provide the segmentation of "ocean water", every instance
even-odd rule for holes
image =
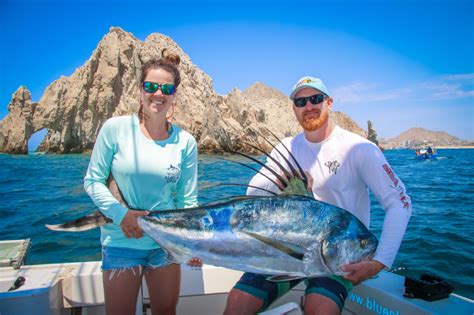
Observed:
[[[387,160],[406,186],[413,203],[413,215],[394,266],[397,273],[415,275],[420,272],[431,272],[443,277],[456,288],[454,292],[474,299],[474,150],[464,149],[438,150],[439,158],[434,161],[417,161],[413,151],[405,150],[386,151]],[[26,263],[35,264],[100,260],[99,229],[76,233],[54,232],[45,228],[44,224],[55,224],[77,218],[94,210],[93,204],[83,189],[83,180],[89,159],[89,155],[40,155],[18,156],[0,154],[0,240],[32,238],[32,245]],[[245,188],[237,186],[211,187],[217,184],[227,182],[246,184],[254,172],[230,161],[248,162],[236,155],[201,155],[199,163],[199,199],[201,203],[244,194]],[[380,234],[383,217],[383,211],[372,195],[372,213],[371,228],[376,235]]]

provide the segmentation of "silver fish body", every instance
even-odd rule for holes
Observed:
[[[283,275],[307,277],[337,274],[343,274],[340,269],[342,265],[370,259],[373,255],[377,246],[377,239],[356,217],[347,211],[305,196],[292,195],[288,196],[254,197],[244,197],[221,203],[188,209],[159,212],[140,218],[139,223],[143,230],[168,252],[170,260],[183,263],[193,257],[200,257],[204,263],[249,272],[273,275]]]

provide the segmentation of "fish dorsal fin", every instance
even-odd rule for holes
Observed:
[[[251,232],[245,231],[241,232],[256,239],[282,252],[298,260],[303,260],[305,251],[304,249],[293,244],[287,243],[288,242],[279,241]]]
[[[269,181],[276,186],[282,195],[301,195],[311,197],[313,197],[312,193],[307,190],[308,179],[305,173],[292,153],[278,137],[268,129],[265,130],[272,135],[279,143],[280,147],[274,145],[258,131],[252,128],[250,130],[266,141],[274,150],[275,155],[279,156],[279,158],[274,157],[258,147],[250,143],[246,143],[246,144],[267,157],[267,159],[273,162],[277,169],[273,169],[266,164],[251,156],[237,151],[230,150],[231,153],[238,154],[260,165],[264,169],[274,176],[274,179],[270,178],[267,174],[248,165],[236,161],[232,161],[255,171],[265,177]],[[282,149],[288,153],[288,157],[282,153]]]
[[[288,153],[288,158],[274,145],[260,133],[256,131],[259,135],[262,138],[271,145],[271,146],[280,157],[284,160],[291,172],[291,176],[288,179],[288,183],[283,192],[283,194],[292,195],[301,195],[306,196],[313,197],[312,193],[307,191],[308,180],[307,176],[298,162],[294,156],[284,143],[270,130],[267,128],[264,129],[269,133],[280,143],[282,148]],[[283,172],[284,167],[280,163],[276,163]],[[295,163],[296,169],[290,161],[291,160]]]
[[[306,277],[299,276],[283,275],[275,275],[266,278],[267,281],[276,282],[283,282],[295,280],[305,279]]]
[[[275,158],[257,147],[253,145],[249,144],[253,148],[267,156],[268,159],[272,160],[279,169],[281,177],[277,177],[284,186],[280,194],[285,195],[298,195],[311,196],[306,188],[307,179],[305,174],[301,175],[293,166],[291,162],[285,157],[277,147],[273,146],[275,151],[280,155],[288,166],[290,170],[289,171]],[[282,142],[279,143],[291,154],[289,150],[285,146]],[[284,180],[281,179],[283,176]]]
[[[281,194],[286,195],[301,195],[310,197],[314,198],[312,194],[307,190],[305,184],[301,179],[296,177],[293,177],[288,180],[288,186],[285,188]]]

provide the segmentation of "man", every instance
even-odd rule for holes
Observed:
[[[370,203],[368,188],[372,191],[385,211],[384,223],[377,250],[372,260],[360,262],[339,267],[346,273],[343,277],[335,276],[306,279],[307,288],[304,306],[305,314],[340,314],[349,291],[357,284],[379,273],[382,269],[391,267],[397,253],[412,211],[410,198],[406,195],[404,185],[391,169],[381,151],[372,143],[366,139],[336,126],[330,117],[329,113],[333,105],[333,100],[323,82],[319,79],[311,77],[303,77],[294,86],[290,98],[293,102],[294,115],[305,131],[292,138],[283,139],[283,143],[292,153],[305,172],[309,174],[312,181],[310,189],[316,199],[343,208],[356,216],[368,227],[370,220]],[[279,297],[298,284],[300,280],[293,280],[286,283],[278,283],[267,281],[267,276],[245,273],[229,294],[225,314],[253,314],[264,309]],[[276,192],[276,186],[260,174],[256,174],[249,185],[256,186]],[[246,193],[254,195],[262,194],[261,190],[250,187]],[[285,165],[282,159],[274,150],[271,155]],[[267,165],[278,171],[274,162],[268,159]],[[268,176],[272,176],[267,170],[261,169]],[[287,152],[284,148],[279,152]]]

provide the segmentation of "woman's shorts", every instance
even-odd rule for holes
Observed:
[[[138,266],[142,266],[146,269],[150,269],[164,267],[170,265],[170,262],[166,259],[167,255],[162,248],[147,250],[103,246],[102,249],[102,270],[110,270],[131,268]]]

